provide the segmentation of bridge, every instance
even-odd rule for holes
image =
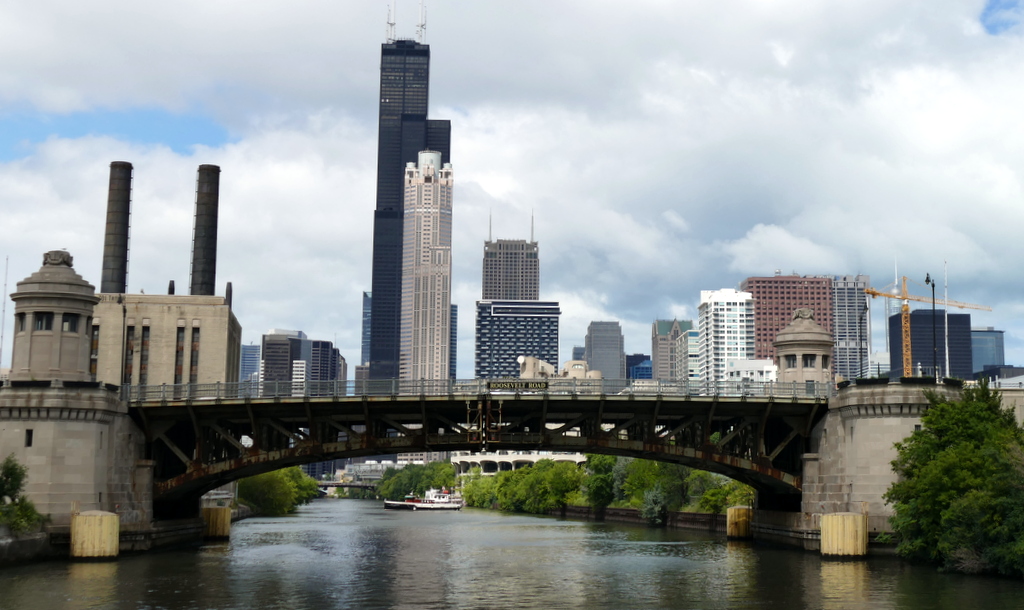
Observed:
[[[159,519],[185,516],[201,493],[236,479],[294,465],[339,458],[428,451],[534,450],[600,453],[666,461],[717,472],[752,485],[762,493],[763,503],[791,509],[800,503],[802,456],[811,429],[825,414],[831,388],[828,384],[731,382],[710,385],[690,382],[662,383],[645,381],[552,379],[548,380],[483,380],[231,383],[127,387],[121,388],[131,416],[144,433],[154,466],[154,513]]]

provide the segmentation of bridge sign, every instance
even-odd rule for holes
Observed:
[[[488,380],[487,385],[488,391],[499,390],[548,390],[548,381],[500,380]]]

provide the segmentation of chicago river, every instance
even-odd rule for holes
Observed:
[[[890,558],[827,562],[814,553],[726,541],[723,536],[683,530],[666,530],[518,515],[471,509],[439,513],[383,511],[380,501],[318,500],[288,517],[248,519],[234,524],[230,541],[177,550],[129,556],[103,563],[48,562],[0,570],[0,610],[138,609],[325,610],[348,608],[570,608],[854,608],[947,609],[1016,607],[1024,597],[1024,582],[1003,579],[942,574],[929,567],[911,566]]]

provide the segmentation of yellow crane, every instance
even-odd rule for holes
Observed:
[[[903,377],[912,377],[910,318],[910,309],[909,304],[910,300],[965,309],[973,309],[991,311],[991,307],[944,299],[912,295],[908,293],[907,286],[908,278],[904,275],[901,279],[899,292],[895,291],[895,283],[890,284],[881,290],[877,290],[869,287],[865,289],[865,293],[875,297],[881,297],[902,300],[901,315]]]

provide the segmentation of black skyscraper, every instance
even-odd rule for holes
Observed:
[[[377,197],[374,223],[369,375],[371,379],[398,378],[402,273],[404,170],[406,163],[416,161],[419,152],[427,149],[442,152],[442,163],[450,162],[450,120],[427,120],[429,80],[430,46],[409,40],[397,40],[382,45],[379,117]]]

